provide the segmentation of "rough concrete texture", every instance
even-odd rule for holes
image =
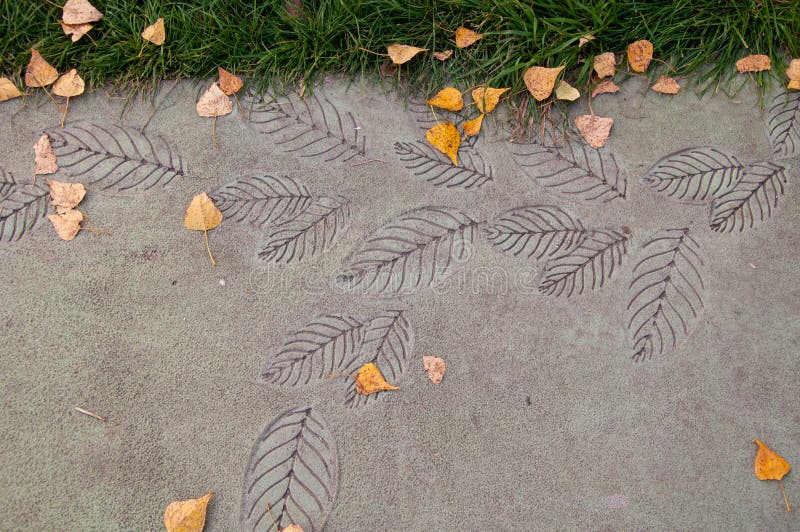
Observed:
[[[92,184],[109,160],[81,175],[55,174],[52,178],[90,183],[81,208],[105,236],[83,231],[71,242],[60,242],[46,218],[15,242],[1,242],[0,377],[0,506],[5,530],[158,530],[167,503],[213,491],[206,530],[238,530],[248,459],[260,432],[289,408],[311,406],[335,441],[338,468],[324,489],[339,488],[318,507],[294,482],[295,502],[313,515],[308,522],[295,508],[296,521],[327,530],[727,529],[787,530],[800,528],[799,512],[786,513],[778,485],[753,477],[756,436],[794,464],[800,464],[799,356],[800,192],[796,160],[783,160],[787,184],[770,219],[742,231],[712,232],[706,203],[677,200],[646,185],[641,178],[660,158],[686,147],[711,146],[736,156],[742,164],[773,159],[764,112],[749,88],[737,96],[657,95],[640,80],[631,80],[617,93],[592,100],[593,113],[616,120],[604,154],[613,154],[627,181],[626,197],[598,203],[549,189],[514,157],[503,120],[488,118],[476,147],[495,179],[469,190],[433,186],[404,167],[392,145],[425,139],[404,99],[367,83],[328,82],[321,91],[344,118],[342,130],[352,136],[351,111],[366,142],[366,156],[328,162],[296,146],[288,130],[269,134],[235,112],[216,121],[219,148],[211,147],[211,120],[198,117],[193,106],[208,82],[164,84],[152,104],[99,92],[72,99],[67,130],[80,120],[143,129],[149,140],[161,135],[186,164],[187,174],[145,191],[122,191],[106,182]],[[266,230],[228,218],[207,235],[218,266],[210,267],[201,233],[183,229],[183,214],[192,196],[255,173],[291,177],[314,194],[349,198],[351,219],[329,250],[290,264],[268,262],[257,256]],[[265,383],[261,377],[288,336],[322,313],[345,313],[363,322],[386,310],[402,310],[412,332],[399,389],[356,407],[346,407],[347,377],[329,377],[298,386]],[[504,210],[529,205],[557,206],[588,228],[610,228],[627,238],[622,263],[603,284],[566,297],[539,293],[547,262],[499,252],[487,239],[487,228]],[[343,290],[334,279],[370,235],[407,211],[427,206],[451,206],[472,220],[432,288],[418,269],[420,287],[395,295]],[[696,319],[675,290],[669,297],[689,332],[636,364],[629,321],[634,267],[647,256],[643,245],[668,228],[688,228],[699,256],[675,277],[696,266],[702,281]],[[60,114],[45,97],[0,103],[0,165],[23,183],[32,177],[34,143],[43,129],[58,128]],[[422,368],[422,355],[445,357],[448,371],[441,385],[432,385]],[[335,460],[301,443],[298,451],[318,474]],[[783,480],[790,501],[800,506],[800,482],[794,472]],[[75,405],[109,417],[103,422],[78,414]],[[318,494],[308,470],[293,469]],[[585,101],[571,106],[575,115],[589,111]],[[452,248],[440,247],[438,265]]]

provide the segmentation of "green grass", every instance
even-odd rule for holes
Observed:
[[[57,24],[62,9],[50,0],[0,0],[0,72],[19,79],[34,47],[61,72],[74,67],[92,86],[104,83],[143,86],[168,78],[215,76],[217,65],[246,76],[251,83],[262,85],[275,80],[308,82],[328,73],[376,73],[384,57],[363,50],[384,53],[388,44],[398,42],[435,50],[454,48],[452,31],[462,24],[485,34],[485,38],[469,48],[457,51],[445,63],[423,54],[401,67],[399,74],[413,86],[429,90],[447,80],[464,87],[487,83],[523,91],[522,73],[531,65],[567,66],[565,79],[580,86],[590,79],[592,55],[612,50],[622,57],[628,43],[642,38],[653,42],[659,63],[650,64],[650,75],[664,68],[679,76],[695,73],[703,64],[715,64],[697,75],[702,87],[711,88],[735,74],[734,61],[750,53],[765,53],[773,59],[773,73],[755,75],[760,87],[765,88],[773,77],[782,76],[787,56],[800,57],[800,3],[796,0],[681,0],[672,1],[584,0],[305,0],[305,16],[291,16],[284,7],[286,0],[247,1],[221,0],[139,0],[93,1],[105,16],[87,36],[73,44]],[[148,44],[140,55],[142,29],[160,17],[165,18],[167,41],[162,48]],[[578,39],[589,32],[597,38],[579,50]]]

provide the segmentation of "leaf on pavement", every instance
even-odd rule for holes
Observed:
[[[473,119],[466,121],[462,124],[462,128],[464,133],[467,137],[475,136],[479,134],[482,126],[482,122],[484,118],[485,114],[481,114]]]
[[[169,504],[164,513],[164,522],[167,532],[202,532],[204,528],[208,504],[215,493],[210,492],[200,498],[181,501],[176,501]]]
[[[613,77],[615,73],[616,61],[614,52],[607,52],[595,56],[594,59],[593,67],[599,78]]]
[[[460,91],[452,87],[447,87],[438,92],[435,96],[427,101],[429,105],[455,112],[460,111],[464,106],[462,95]]]
[[[390,391],[399,389],[399,387],[391,385],[386,381],[378,367],[374,363],[370,362],[365,364],[357,371],[355,382],[356,388],[356,392],[361,395],[367,396],[380,391]]]
[[[438,357],[425,355],[423,358],[423,364],[424,368],[427,372],[430,379],[434,384],[438,384],[442,381],[446,368],[446,364],[444,359]]]
[[[49,191],[51,199],[51,204],[55,206],[70,209],[75,208],[82,200],[86,194],[86,189],[84,185],[80,183],[68,183],[52,180],[48,180]]]
[[[598,95],[609,93],[615,93],[619,91],[619,87],[611,80],[604,80],[597,85],[593,90],[591,94],[592,99]]]
[[[494,110],[498,104],[501,96],[511,89],[507,88],[478,87],[472,91],[472,95],[473,101],[480,112],[484,114],[488,114]]]
[[[200,98],[196,105],[196,111],[199,116],[204,117],[216,117],[226,115],[231,113],[233,108],[233,103],[227,95],[222,91],[217,83],[213,83],[209,88]]]
[[[47,134],[43,134],[35,144],[33,148],[35,156],[35,168],[34,175],[43,175],[55,173],[58,170],[57,159],[51,144],[49,136]]]
[[[565,100],[572,101],[577,100],[580,96],[580,92],[575,88],[562,79],[559,83],[555,90],[556,98],[560,100]]]
[[[219,226],[222,220],[222,214],[207,194],[204,192],[193,197],[187,209],[184,222],[185,228],[204,232],[206,246],[208,255],[213,267],[217,264],[212,256],[208,240],[208,231]]]
[[[58,235],[62,240],[69,241],[73,239],[81,229],[80,225],[83,219],[83,214],[77,210],[61,207],[57,207],[55,214],[48,215],[48,218],[52,224]]]
[[[219,87],[224,94],[229,96],[234,94],[240,90],[243,86],[243,82],[241,78],[229,72],[222,67],[218,67],[219,83]]]
[[[675,79],[667,76],[662,75],[658,80],[651,88],[653,91],[665,94],[677,94],[680,90],[680,86]]]
[[[598,149],[604,145],[610,133],[611,128],[613,124],[613,119],[609,117],[601,117],[593,115],[581,115],[575,118],[575,125],[589,145],[596,149]]]
[[[457,155],[460,144],[460,136],[456,127],[450,122],[445,122],[432,127],[426,131],[426,138],[431,145],[449,157],[452,161],[454,166],[458,166]]]
[[[737,61],[736,66],[739,73],[756,72],[767,70],[771,70],[771,62],[768,56],[761,54],[751,54]]]
[[[53,93],[59,96],[66,97],[73,97],[84,93],[85,85],[84,81],[77,72],[77,70],[73,68],[57,79],[52,88]]]

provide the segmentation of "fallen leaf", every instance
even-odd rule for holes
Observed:
[[[608,117],[601,117],[593,115],[581,115],[575,118],[575,124],[581,134],[592,148],[598,149],[604,145],[610,133],[611,128],[613,124],[613,119]]]
[[[58,74],[55,68],[50,65],[35,49],[31,49],[31,58],[26,68],[25,79],[26,86],[34,88],[37,87],[43,87],[51,84],[58,79]]]
[[[73,68],[69,71],[61,76],[54,84],[52,88],[53,93],[59,96],[66,97],[70,97],[77,96],[83,93],[85,88],[84,80],[78,75],[77,70]]]
[[[627,50],[627,57],[632,70],[636,72],[645,72],[647,69],[653,56],[653,46],[651,42],[647,40],[639,40],[628,45]]]
[[[594,35],[588,34],[581,37],[580,37],[578,45],[580,49],[581,48],[589,42],[595,40],[596,38]]]
[[[398,65],[406,63],[419,53],[428,50],[412,46],[400,44],[392,44],[387,47],[387,52],[393,63]]]
[[[423,364],[424,368],[427,372],[430,379],[434,384],[438,384],[442,381],[446,368],[446,364],[444,359],[438,357],[423,355]]]
[[[169,504],[164,513],[164,522],[167,532],[202,532],[204,528],[208,503],[215,494],[211,492],[199,498],[182,501],[176,501]]]
[[[0,77],[0,102],[6,101],[15,98],[20,97],[22,94],[17,88],[11,80],[5,77]]]
[[[619,87],[611,80],[604,80],[595,87],[591,93],[591,97],[593,98],[598,95],[608,93],[615,93],[619,91]]]
[[[431,145],[449,157],[452,161],[454,166],[458,166],[457,155],[460,144],[460,136],[456,127],[450,122],[445,122],[434,126],[426,131],[426,138]]]
[[[196,110],[199,116],[206,117],[216,117],[226,115],[231,113],[233,108],[233,103],[230,99],[220,88],[217,83],[213,83],[209,88],[200,98],[196,105]]]
[[[62,208],[57,208],[57,213],[48,215],[48,217],[56,231],[57,235],[63,240],[68,241],[72,240],[80,230],[80,225],[83,219],[83,214],[78,210]]]
[[[556,98],[560,100],[564,100],[573,101],[580,98],[580,92],[575,88],[570,85],[562,79],[559,83],[555,90]]]
[[[81,24],[66,24],[63,20],[59,20],[59,24],[61,25],[62,29],[66,35],[71,35],[72,42],[78,41],[81,37],[87,33],[93,28],[92,24],[85,23]]]
[[[394,63],[390,60],[386,60],[379,64],[379,69],[381,76],[389,78],[393,77],[397,74],[398,70],[398,65]]]
[[[467,121],[462,124],[462,128],[466,136],[477,136],[480,132],[482,124],[483,119],[485,115],[481,113],[479,116],[473,119]]]
[[[464,48],[469,46],[482,39],[484,35],[477,33],[462,26],[458,28],[455,32],[455,40],[457,48]]]
[[[529,68],[524,75],[524,81],[529,91],[537,101],[541,101],[547,98],[551,95],[557,78],[560,72],[565,68],[564,66],[553,68],[535,66]]]
[[[282,529],[280,532],[303,532],[303,530],[300,525],[292,524]]]
[[[219,83],[219,87],[224,94],[229,96],[234,94],[240,90],[243,86],[242,78],[232,74],[223,68],[218,66]]]
[[[208,241],[208,231],[219,226],[222,220],[222,214],[207,194],[204,192],[193,197],[187,209],[184,222],[185,228],[204,232],[206,246],[209,258],[214,267],[216,263],[212,255]]]
[[[444,61],[448,59],[453,55],[454,51],[452,50],[445,50],[447,51],[434,52],[433,55],[435,58],[441,61]]]
[[[86,194],[86,189],[84,185],[80,183],[68,183],[51,180],[47,180],[52,205],[69,209],[75,208],[82,200]]]
[[[380,370],[375,364],[370,362],[365,364],[358,370],[355,381],[356,388],[356,392],[361,395],[367,396],[380,391],[389,391],[399,389],[399,387],[391,385],[384,378]]]
[[[427,101],[429,105],[452,111],[460,111],[464,106],[461,92],[452,87],[447,87],[438,92],[435,96]]]
[[[615,72],[616,60],[613,52],[607,52],[595,56],[594,58],[593,67],[595,71],[600,78],[610,77],[614,76]]]
[[[790,80],[787,85],[787,89],[790,90],[800,90],[800,80]]]
[[[101,20],[104,15],[99,11],[87,0],[68,0],[63,7],[62,16],[64,23],[72,25],[84,24]]]
[[[501,96],[506,92],[510,90],[510,88],[504,88],[478,87],[472,91],[472,98],[478,110],[483,114],[487,114],[493,111],[498,104]]]
[[[164,19],[159,17],[155,23],[145,28],[141,34],[142,38],[156,45],[162,45],[165,41],[165,32]]]
[[[789,66],[786,71],[786,74],[789,80],[796,81],[800,81],[800,59],[792,59]]]
[[[680,90],[680,86],[675,79],[667,76],[662,75],[658,80],[651,88],[653,91],[665,94],[677,94]]]
[[[49,135],[43,134],[35,144],[33,148],[35,155],[35,166],[34,175],[43,175],[55,173],[58,169],[57,160],[56,156],[51,146]]]
[[[782,491],[787,511],[792,512],[783,486],[780,482],[783,477],[790,472],[791,468],[787,461],[767,446],[757,439],[752,440],[757,444],[759,448],[754,463],[754,471],[757,478],[761,480],[777,480]]]
[[[761,54],[752,54],[741,59],[736,62],[736,66],[739,73],[756,72],[767,70],[771,70],[771,62],[768,56]]]

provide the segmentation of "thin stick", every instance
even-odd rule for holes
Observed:
[[[340,377],[356,378],[356,374],[351,374],[333,373],[329,373],[325,375],[325,378]]]
[[[64,111],[61,122],[61,128],[63,129],[65,126],[65,122],[68,111],[69,104],[70,100],[70,97],[68,95],[66,105]]]
[[[245,114],[240,102],[236,93],[233,94],[236,103],[239,109],[241,114],[241,118],[243,119],[245,118]]]
[[[210,248],[208,238],[208,232],[206,229],[204,232],[205,239],[205,243],[207,250],[208,255],[211,262],[212,266],[216,267],[216,262],[213,257]]]
[[[359,47],[356,49],[372,54],[384,57],[388,57],[390,55],[386,54],[379,53],[363,48],[364,47]]]
[[[147,41],[143,42],[142,47],[140,50],[140,51],[137,56],[137,57],[141,57],[145,46],[146,46],[146,42]]]
[[[788,499],[786,495],[784,487],[781,480],[779,478],[778,483],[780,488],[783,495],[784,501],[786,506],[787,512],[791,512],[792,510],[788,501]]]
[[[356,167],[374,162],[385,163],[386,161],[379,159],[372,159],[368,160],[357,163],[352,164],[351,167]]]
[[[215,116],[213,117],[212,128],[212,138],[213,146],[218,149],[219,149],[219,144],[218,144],[215,132],[215,128],[216,122],[217,117]]]
[[[267,511],[272,521],[274,528],[275,526],[276,531],[280,532],[280,530],[271,513],[271,511],[269,503],[267,501]]]
[[[74,406],[74,410],[78,412],[88,416],[99,420],[105,422],[107,421],[107,417],[104,417],[87,410],[84,409],[77,406]]]

